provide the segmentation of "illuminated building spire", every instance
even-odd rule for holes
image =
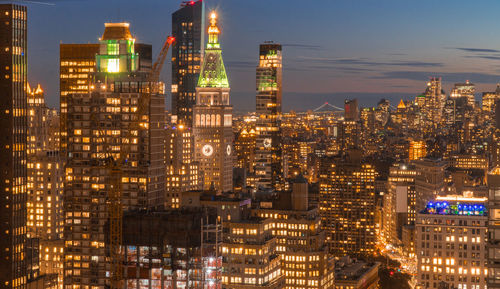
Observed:
[[[402,99],[401,100],[397,107],[399,109],[406,109],[406,105],[404,103]]]
[[[219,39],[218,39],[220,32],[219,28],[217,25],[217,15],[214,11],[210,15],[210,25],[208,29],[209,38],[208,39],[207,49],[214,48],[220,48]]]
[[[208,28],[208,33],[209,35],[200,75],[198,82],[198,87],[227,88],[229,88],[229,84],[225,68],[222,57],[222,51],[220,47],[219,38],[220,31],[217,25],[217,14],[213,11],[210,15],[210,25]]]

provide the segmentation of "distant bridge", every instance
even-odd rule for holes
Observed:
[[[327,102],[326,102],[312,111],[317,112],[325,108],[330,109],[334,108],[333,109],[333,111],[344,111],[344,109],[331,104]]]

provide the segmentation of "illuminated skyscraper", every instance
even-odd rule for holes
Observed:
[[[282,147],[280,123],[281,114],[282,92],[282,45],[269,42],[260,45],[259,62],[256,75],[257,85],[256,109],[257,117],[256,130],[257,134],[255,158],[256,166],[255,165],[256,186],[267,189],[281,189],[283,184],[282,155]]]
[[[338,135],[337,139],[341,149],[345,152],[346,150],[354,148],[359,148],[361,143],[362,132],[361,123],[357,121],[351,120],[345,120],[338,123]]]
[[[172,14],[172,35],[177,40],[173,43],[172,50],[172,115],[178,120],[176,121],[192,128],[193,107],[196,102],[196,89],[200,73],[205,40],[205,3],[201,0],[184,2],[183,7]]]
[[[411,142],[410,140],[409,151],[409,161],[418,160],[425,157],[427,153],[426,150],[426,143],[423,141],[416,141],[412,140]]]
[[[217,15],[213,12],[210,16],[210,25],[208,29],[209,38],[205,52],[203,65],[196,90],[196,104],[193,110],[194,123],[193,128],[194,138],[195,160],[199,162],[203,181],[203,188],[207,190],[211,188],[219,192],[232,190],[233,151],[232,110],[229,95],[230,90],[227,76],[222,57],[222,52],[219,42],[219,37],[220,31],[217,25]]]
[[[254,125],[248,125],[242,129],[238,132],[235,138],[235,152],[237,155],[237,167],[244,169],[248,172],[253,173],[254,169],[255,155],[256,133]]]
[[[376,172],[373,165],[361,161],[360,152],[351,152],[343,157],[324,161],[330,164],[323,169],[320,176],[320,211],[323,229],[327,232],[327,240],[331,252],[337,256],[352,255],[372,255],[375,251],[376,240],[375,227],[375,182]]]
[[[482,110],[486,112],[491,114],[494,113],[497,99],[500,99],[500,84],[497,84],[496,90],[493,92],[483,92],[482,97]]]
[[[0,179],[0,249],[0,288],[26,288],[27,278],[27,250],[26,246],[27,184],[27,96],[26,92],[27,86],[27,7],[14,4],[0,4],[0,88],[2,99],[0,106],[0,133],[2,137],[0,148],[2,159],[0,166],[2,173]]]
[[[423,121],[424,126],[431,128],[435,128],[441,123],[442,119],[443,110],[446,100],[446,96],[442,88],[441,82],[441,78],[432,77],[428,83],[424,94],[422,99],[424,101],[422,109],[424,118]]]
[[[268,289],[280,289],[284,287],[284,276],[281,269],[281,260],[276,251],[277,243],[277,238],[272,235],[274,221],[270,218],[259,218],[251,217],[240,221],[226,222],[224,226],[228,233],[224,233],[224,242],[222,245],[223,266],[222,281],[223,287],[229,289],[238,289],[242,288],[255,289],[261,288]]]
[[[43,240],[54,240],[62,237],[63,216],[62,211],[63,173],[63,161],[59,154],[59,144],[58,140],[59,124],[59,117],[56,110],[48,108],[45,104],[44,94],[40,85],[35,89],[31,89],[29,85],[27,86],[28,106],[28,149],[27,153],[28,159],[27,165],[28,169],[27,189],[28,193],[28,201],[27,205],[28,211],[28,234],[30,238],[39,238]]]
[[[61,140],[60,145],[62,154],[66,154],[67,142],[67,128],[68,98],[71,94],[80,93],[88,93],[90,80],[95,68],[95,57],[99,50],[99,44],[60,44],[60,118]]]
[[[465,83],[456,83],[453,88],[450,94],[450,98],[453,99],[462,98],[466,99],[466,102],[469,106],[474,107],[475,103],[475,95],[474,97],[475,89],[475,85],[467,80]]]
[[[417,270],[417,288],[431,288],[435,289],[444,288],[499,288],[490,285],[486,286],[486,281],[488,276],[486,242],[488,229],[487,225],[488,217],[486,206],[487,198],[478,198],[470,196],[450,195],[452,196],[440,196],[429,201],[424,210],[417,214],[416,225],[416,258],[418,263]]]
[[[44,92],[40,85],[33,89],[28,84],[27,88],[28,106],[28,152],[27,152],[30,157],[42,151],[51,150],[49,151],[59,150],[59,116],[57,110],[47,107],[45,101]]]
[[[355,121],[359,120],[359,112],[358,101],[357,99],[353,99],[351,100],[345,100],[344,111],[345,116],[344,117],[346,121]]]
[[[404,250],[409,256],[413,256],[415,251],[413,238],[411,238],[411,233],[414,229],[416,213],[415,204],[416,206],[416,200],[415,179],[416,175],[415,166],[407,164],[395,164],[389,169],[388,186],[388,193],[392,198],[392,206],[390,216],[384,216],[384,217],[389,217],[391,220],[389,228],[384,228],[385,234],[391,242],[408,241],[402,245],[404,245]],[[405,232],[408,235],[404,236]]]
[[[67,152],[66,150],[68,141],[66,133],[67,125],[68,102],[70,101],[71,94],[84,93],[88,93],[92,79],[92,75],[95,71],[96,63],[96,56],[99,52],[99,43],[90,43],[88,44],[60,44],[60,125],[61,131],[60,142],[61,154],[64,158]],[[135,43],[135,49],[141,56],[139,64],[141,71],[146,71],[151,68],[151,45],[145,44]]]
[[[104,32],[100,40],[99,52],[96,56],[96,67],[87,93],[71,94],[68,98],[67,132],[68,140],[68,157],[65,174],[64,204],[65,214],[65,222],[64,235],[66,243],[65,252],[65,286],[101,289],[108,285],[109,277],[118,274],[116,269],[110,272],[110,249],[106,234],[110,231],[107,225],[114,216],[108,209],[117,185],[120,193],[116,198],[124,210],[135,208],[154,208],[164,205],[165,184],[164,147],[164,95],[160,85],[150,82],[150,72],[140,65],[142,55],[135,51],[134,39],[130,32],[128,23],[106,23]],[[158,93],[151,91],[153,87],[159,87]],[[145,53],[145,59],[151,56]]]
[[[166,187],[165,208],[178,208],[182,201],[183,192],[201,189],[201,182],[198,163],[194,161],[194,150],[192,130],[184,125],[180,124],[168,127],[166,131]]]
[[[285,289],[292,289],[306,288],[315,289],[328,289],[333,288],[334,271],[332,257],[328,252],[327,244],[325,240],[326,233],[321,226],[321,218],[317,206],[309,206],[308,181],[300,174],[293,182],[291,193],[285,192],[279,192],[279,198],[271,202],[267,202],[252,211],[252,215],[264,218],[271,218],[274,222],[273,227],[278,229],[271,231],[277,239],[277,253],[281,255],[281,263],[282,273],[285,277]]]
[[[64,172],[62,159],[59,154],[59,151],[44,151],[39,153],[35,156],[31,156],[28,165],[28,231],[30,237],[36,237],[43,240],[58,239],[62,237],[64,215],[63,217],[63,176]]]

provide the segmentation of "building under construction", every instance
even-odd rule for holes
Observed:
[[[219,246],[222,242],[222,233],[221,224],[217,222],[217,212],[215,208],[191,208],[182,210],[162,211],[138,211],[126,213],[123,220],[123,245],[121,251],[123,255],[125,288],[132,289],[221,289],[222,257],[218,254]]]

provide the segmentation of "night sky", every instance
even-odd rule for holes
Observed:
[[[383,96],[395,103],[400,97],[407,98],[423,91],[429,76],[442,76],[447,94],[453,83],[469,80],[477,84],[477,92],[493,90],[500,79],[500,0],[467,1],[403,0],[325,0],[321,1],[299,0],[205,0],[209,10],[216,9],[220,15],[221,37],[224,58],[232,90],[231,98],[236,110],[255,110],[255,69],[257,62],[259,43],[270,40],[284,44],[284,110],[294,109],[299,110],[313,109],[326,101],[339,105],[347,97],[358,97],[362,106],[374,105]],[[151,43],[156,56],[164,40],[171,30],[171,13],[178,9],[180,0],[47,0],[51,5],[26,3],[29,8],[29,79],[32,85],[40,82],[44,88],[49,105],[58,107],[58,71],[59,43],[79,43],[96,42],[103,32],[104,22],[126,21],[131,23],[131,30],[138,42]],[[170,86],[170,63],[166,63],[162,79]],[[169,108],[171,99],[169,94],[166,100]]]

